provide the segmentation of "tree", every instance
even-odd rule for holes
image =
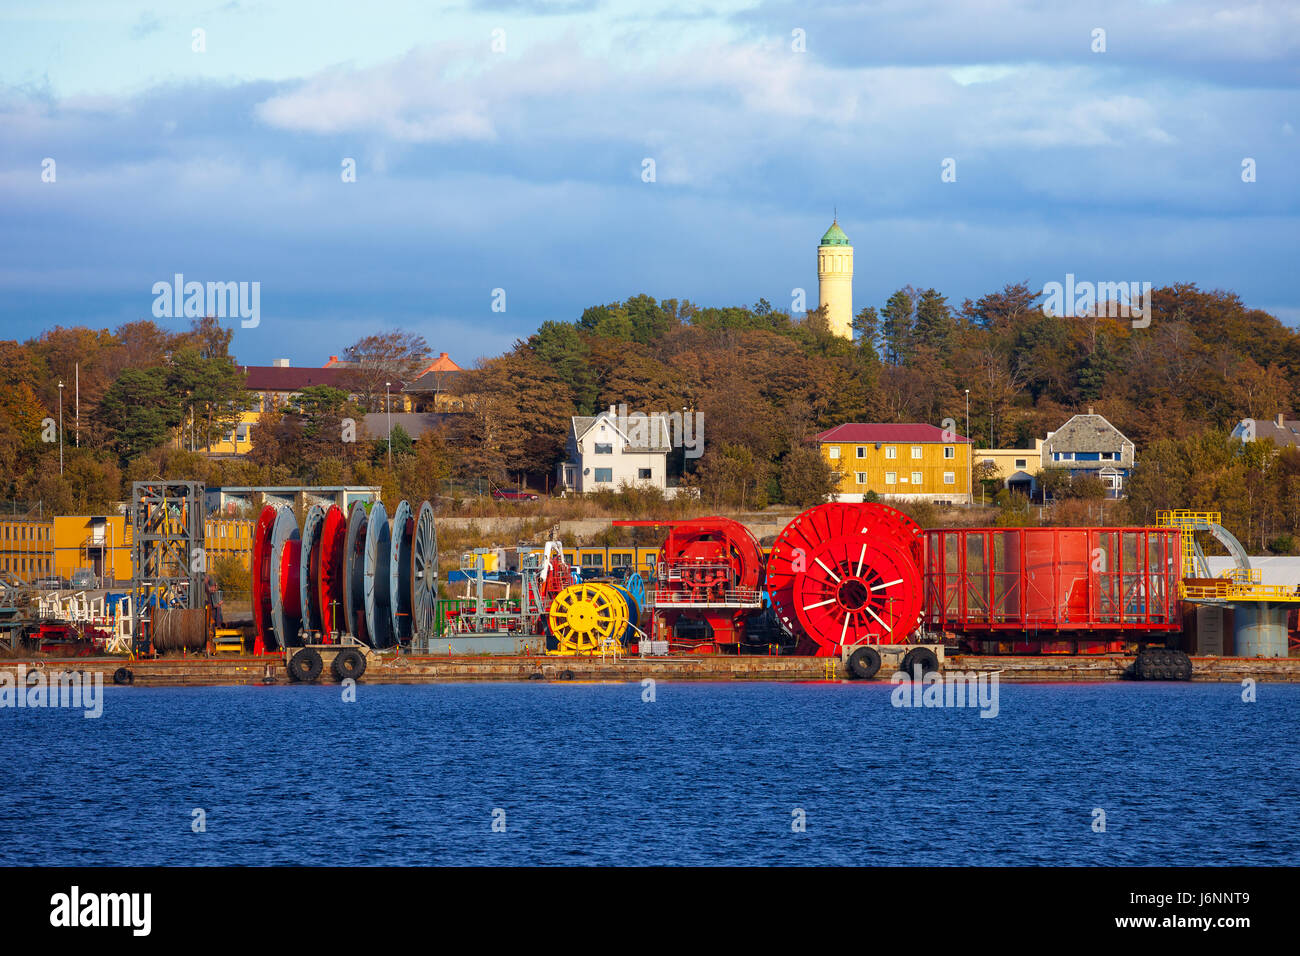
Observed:
[[[802,446],[791,449],[782,460],[780,476],[780,486],[782,498],[785,503],[803,507],[809,507],[831,500],[837,491],[841,476],[823,457],[817,448]]]
[[[400,392],[403,383],[412,381],[429,365],[430,350],[423,336],[408,332],[395,330],[389,332],[364,336],[344,350],[345,360],[353,364],[342,377],[356,394],[364,407],[370,411],[382,410],[382,398],[385,394],[386,383],[390,383],[389,392]]]
[[[99,407],[99,415],[108,432],[110,445],[123,462],[162,444],[181,421],[180,406],[168,383],[166,370],[161,368],[146,369],[125,369],[105,392]]]

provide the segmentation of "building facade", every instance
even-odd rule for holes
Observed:
[[[847,236],[839,226],[836,218],[823,236],[818,247],[819,307],[825,307],[828,325],[831,332],[845,338],[852,339],[853,310],[852,305],[853,248]]]
[[[31,518],[14,516],[0,518],[0,573],[5,581],[11,584],[29,584],[38,578],[54,573],[54,527],[52,519]]]
[[[847,423],[816,435],[823,459],[840,474],[837,501],[860,502],[872,493],[882,500],[917,501],[951,504],[970,503],[970,443],[968,438],[925,424]]]
[[[1057,430],[1049,433],[1041,448],[1041,461],[1043,469],[1061,469],[1069,472],[1071,476],[1094,475],[1099,478],[1109,498],[1124,498],[1126,484],[1135,463],[1135,445],[1104,417],[1093,413],[1091,407],[1087,414],[1076,414]]]
[[[630,427],[628,419],[621,419],[611,409],[594,416],[574,416],[567,440],[567,460],[558,464],[557,487],[562,493],[587,493],[598,490],[616,490],[624,486],[653,487],[670,494],[667,484],[667,455],[671,448],[671,438],[666,416],[656,415],[633,420]]]
[[[1042,439],[1035,439],[1034,448],[974,449],[973,458],[976,468],[985,464],[992,465],[991,473],[986,477],[998,481],[1011,492],[1032,498],[1038,494],[1037,472],[1042,468]]]

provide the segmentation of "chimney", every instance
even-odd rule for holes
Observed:
[[[278,358],[273,361],[273,366],[279,368],[286,368],[290,367],[290,360],[287,358]]]
[[[448,353],[444,351],[440,353],[439,358],[442,359],[448,359],[449,357]]]
[[[1277,413],[1275,420],[1275,424],[1279,427],[1284,427],[1285,422],[1284,413]]]
[[[1088,415],[1091,415],[1090,416],[1094,414],[1093,406],[1089,405],[1091,406],[1088,406]]]

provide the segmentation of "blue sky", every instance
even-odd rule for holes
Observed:
[[[956,303],[1018,280],[1187,281],[1233,290],[1291,324],[1300,323],[1300,293],[1293,278],[1300,249],[1300,5],[1290,3],[1016,2],[731,3],[490,0],[464,3],[7,1],[0,11],[0,336],[26,338],[56,324],[107,327],[152,315],[153,284],[183,272],[187,280],[261,282],[261,325],[235,334],[239,360],[317,365],[362,335],[394,326],[417,331],[463,364],[501,351],[548,319],[574,320],[585,306],[642,293],[711,305],[752,304],[761,296],[786,309],[796,287],[816,298],[815,247],[835,208],[855,247],[854,305],[880,304],[900,285],[935,286]],[[343,159],[356,160],[357,182],[341,181]],[[944,159],[956,160],[956,182],[940,181]],[[493,289],[506,290],[506,312],[492,312]],[[1242,182],[1243,159],[1255,160],[1256,182]],[[41,181],[45,158],[55,160],[55,182]],[[642,182],[644,159],[655,160],[655,182]],[[1092,52],[1097,28],[1105,31],[1105,52]]]

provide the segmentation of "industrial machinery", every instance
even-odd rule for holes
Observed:
[[[706,517],[672,522],[640,521],[614,521],[615,526],[667,526],[670,530],[655,562],[654,581],[646,590],[644,605],[651,615],[649,638],[695,653],[739,652],[747,619],[762,609],[761,585],[763,570],[762,554],[752,533],[741,523],[725,517]]]
[[[930,629],[954,634],[972,650],[981,653],[1037,654],[1042,653],[1086,654],[1122,653],[1130,643],[1163,643],[1180,629],[1180,532],[1174,527],[1081,527],[932,529],[926,532],[926,624]]]
[[[626,639],[630,625],[635,625],[640,610],[626,590],[607,583],[584,583],[571,584],[562,590],[551,603],[547,614],[548,630],[555,643],[554,653],[565,655],[604,653],[617,653]]]
[[[922,609],[923,538],[921,530],[906,514],[877,503],[827,503],[812,508],[795,517],[779,535],[767,560],[765,588],[780,624],[798,638],[798,653],[826,656],[840,655],[842,648],[860,645],[905,645],[918,625]]]

